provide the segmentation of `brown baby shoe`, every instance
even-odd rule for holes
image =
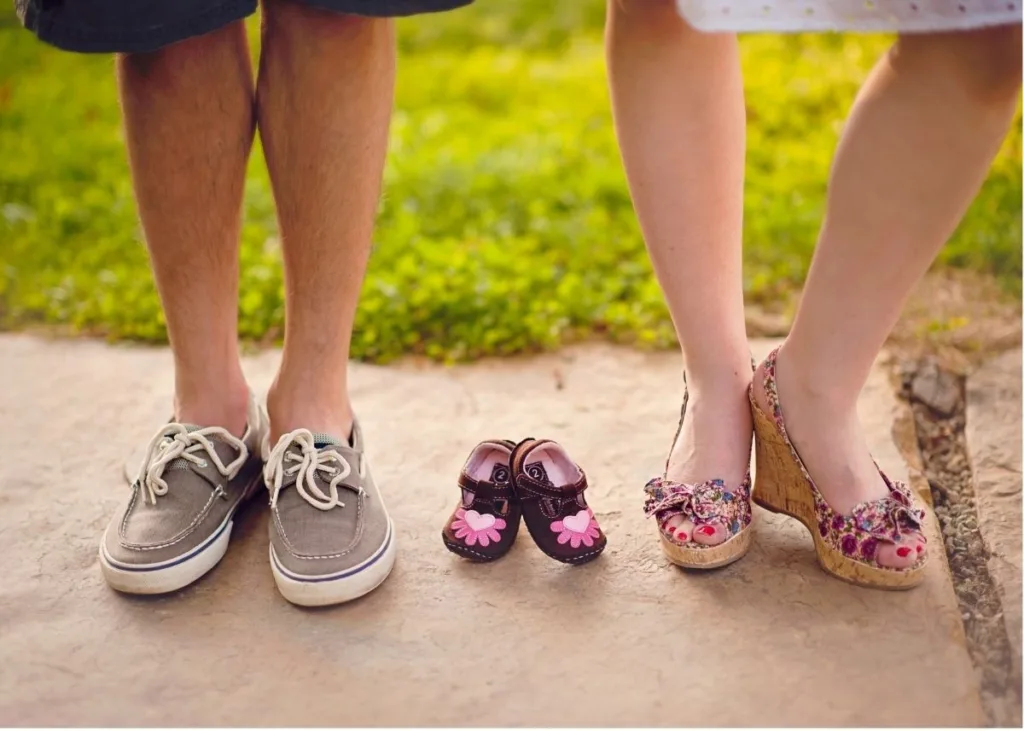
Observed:
[[[528,529],[538,547],[549,557],[567,564],[582,564],[594,559],[605,549],[606,539],[584,497],[584,492],[588,485],[585,474],[560,445],[550,440],[525,439],[513,450],[511,458],[512,482]]]
[[[472,451],[459,476],[458,484],[461,490],[461,499],[442,532],[442,540],[450,551],[470,560],[481,562],[493,561],[505,555],[515,542],[522,512],[513,492],[510,476],[510,456],[515,444],[508,440],[489,440],[480,443]]]

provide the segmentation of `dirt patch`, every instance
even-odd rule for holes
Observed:
[[[973,478],[966,436],[965,376],[940,365],[939,357],[932,356],[913,360],[902,360],[898,367],[900,394],[909,404],[912,412],[921,469],[927,482],[942,535],[971,657],[979,673],[983,705],[990,724],[1019,727],[1021,723],[1021,678],[1013,660],[1013,650],[1004,624],[1001,593],[989,569],[990,554],[980,531]]]
[[[904,358],[937,357],[944,366],[960,373],[994,354],[1019,345],[1022,340],[1021,301],[1005,292],[993,276],[957,269],[940,269],[928,273],[914,289],[886,345],[887,350]],[[748,303],[745,310],[748,335],[752,337],[783,337],[787,334],[800,301],[800,291],[795,292],[770,304]]]
[[[947,370],[963,376],[972,367],[994,354],[1021,345],[1021,302],[1000,289],[998,282],[990,276],[959,270],[943,270],[929,273],[915,289],[887,343],[887,350],[898,353],[904,361],[931,356]]]

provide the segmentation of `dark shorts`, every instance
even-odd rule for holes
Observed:
[[[257,0],[14,0],[17,13],[25,27],[37,35],[44,42],[65,50],[92,53],[125,52],[148,52],[188,38],[204,34],[253,14],[257,7]],[[471,0],[296,0],[311,6],[339,13],[376,17],[397,17],[452,9],[470,4]]]

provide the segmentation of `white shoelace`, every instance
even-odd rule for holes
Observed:
[[[348,460],[335,450],[318,451],[312,432],[300,428],[281,437],[270,453],[264,468],[264,478],[271,490],[271,507],[275,507],[285,476],[297,475],[295,485],[300,495],[307,503],[320,510],[326,511],[336,507],[344,507],[345,503],[340,500],[338,487],[352,472],[352,467]],[[330,478],[328,493],[324,493],[315,480],[317,471]],[[361,495],[365,492],[362,487],[345,485]],[[301,455],[288,451],[293,444],[300,447]],[[360,476],[364,472],[360,464]]]
[[[157,497],[167,494],[169,484],[163,477],[164,470],[174,461],[181,459],[200,466],[206,466],[206,460],[198,454],[204,451],[220,474],[229,480],[234,478],[248,457],[248,450],[244,442],[220,427],[206,427],[189,432],[183,424],[172,423],[161,428],[150,442],[136,482],[147,491],[149,500],[155,505]],[[226,466],[210,442],[210,437],[216,437],[238,451],[238,456]]]

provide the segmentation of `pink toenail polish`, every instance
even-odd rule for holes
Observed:
[[[924,546],[920,544],[916,547],[917,553],[922,553],[924,550]]]
[[[702,534],[707,536],[711,536],[715,534],[715,528],[712,526],[703,526],[700,530]]]
[[[677,539],[685,541],[687,538],[687,534],[681,532],[677,534]]]
[[[897,549],[896,554],[901,557],[905,557],[910,554],[910,548],[905,546]]]

